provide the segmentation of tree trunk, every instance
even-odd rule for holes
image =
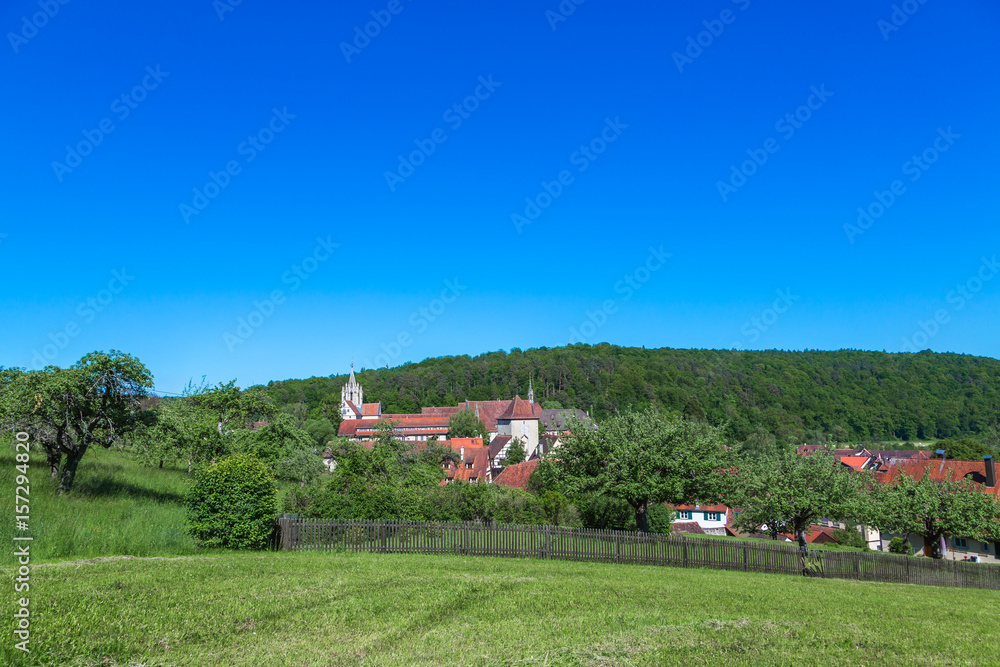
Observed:
[[[925,546],[924,553],[934,559],[943,559],[944,556],[941,548],[942,534],[931,534],[923,536]]]
[[[650,531],[648,516],[648,503],[645,502],[635,507],[635,517],[637,530],[648,534]]]
[[[795,535],[800,549],[803,553],[807,553],[808,549],[808,545],[805,532],[806,532],[806,525],[804,521],[796,519],[794,523],[795,531]]]
[[[808,575],[808,545],[805,532],[806,526],[805,521],[797,519],[794,522],[795,536],[799,545],[800,553],[800,561],[803,575]]]
[[[59,494],[65,493],[71,489],[79,463],[87,449],[86,445],[82,445],[66,454],[66,460],[63,466],[59,486]]]

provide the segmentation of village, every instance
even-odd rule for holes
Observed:
[[[443,484],[456,482],[495,484],[527,491],[529,479],[544,455],[556,453],[572,419],[593,430],[599,427],[583,409],[543,409],[536,400],[530,382],[526,400],[516,395],[509,400],[465,401],[456,406],[425,407],[417,414],[383,414],[380,401],[364,402],[364,391],[352,370],[341,392],[341,424],[337,435],[361,443],[372,443],[381,426],[390,425],[395,436],[416,446],[432,441],[458,452],[459,463],[448,463]],[[1000,501],[1000,486],[996,485],[1000,466],[989,454],[980,461],[948,461],[946,451],[869,449],[861,445],[856,449],[833,449],[833,456],[845,469],[870,472],[879,484],[893,484],[901,475],[920,480],[925,474],[933,481],[971,482],[977,490]],[[769,538],[794,544],[795,535],[777,532],[746,533],[733,525],[741,509],[720,504],[705,505],[669,504],[674,516],[670,530],[677,533],[745,538]],[[860,523],[824,519],[808,527],[805,538],[810,545],[835,543],[836,531],[857,531],[868,549],[888,552],[894,539],[906,541],[906,554],[931,557],[931,545],[925,545],[920,535],[885,532]],[[1000,563],[1000,543],[949,534],[941,538],[940,550],[948,559],[986,563]],[[449,419],[462,410],[472,410],[481,423],[486,437],[449,437]],[[829,450],[827,446],[803,444],[795,448],[799,457]],[[513,445],[523,448],[525,461],[508,465],[504,462]],[[331,448],[323,451],[326,467],[332,471],[335,465]]]

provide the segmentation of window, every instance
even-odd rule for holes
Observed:
[[[954,548],[959,549],[968,549],[967,540],[966,538],[960,538],[956,537],[954,540]]]
[[[720,512],[705,512],[705,519],[708,521],[720,521]]]
[[[678,519],[687,520],[691,519],[691,512],[689,511],[678,511],[677,513],[677,517]]]

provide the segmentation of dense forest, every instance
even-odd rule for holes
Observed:
[[[694,416],[723,427],[727,436],[736,442],[766,431],[784,442],[831,441],[917,440],[995,434],[1000,407],[1000,361],[989,358],[940,353],[896,354],[852,350],[796,352],[625,348],[606,344],[491,352],[479,355],[434,358],[389,369],[363,370],[356,374],[368,401],[381,400],[385,412],[416,412],[425,405],[455,405],[462,400],[483,400],[526,396],[531,377],[536,400],[546,407],[575,407],[590,411],[598,419],[622,411],[652,406],[660,410]],[[339,423],[340,390],[347,378],[344,374],[268,383],[268,394],[286,411],[295,410],[310,418]]]

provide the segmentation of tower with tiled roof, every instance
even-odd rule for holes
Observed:
[[[511,441],[515,438],[520,439],[525,449],[526,457],[530,459],[536,452],[539,442],[539,419],[541,415],[541,408],[533,402],[523,400],[519,396],[515,396],[504,411],[497,417],[497,437],[509,436]],[[506,455],[507,444],[500,458]]]

